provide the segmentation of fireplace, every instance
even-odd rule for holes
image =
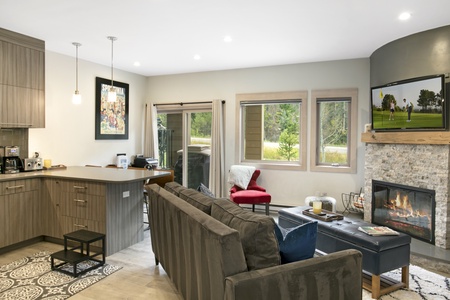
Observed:
[[[435,240],[435,191],[421,188],[375,180],[372,180],[372,223],[383,226],[387,226],[393,229],[410,235],[418,239],[434,244]]]

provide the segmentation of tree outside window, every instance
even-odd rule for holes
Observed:
[[[348,126],[349,122],[349,101],[346,99],[334,99],[332,100],[322,100],[318,101],[319,110],[318,139],[318,164],[336,164],[348,166],[349,162],[348,135],[349,130]]]
[[[338,172],[345,173],[356,173],[356,157],[357,135],[357,89],[339,89],[335,90],[312,90],[312,102],[311,123],[313,124],[311,128],[311,156],[310,167],[312,171]]]
[[[254,105],[243,105],[242,110],[245,117],[243,126],[246,128],[244,135],[244,142],[249,146],[244,148],[244,159],[256,159],[266,161],[299,161],[300,129],[300,123],[301,101],[294,101],[294,103],[269,103]],[[254,151],[255,146],[260,148]],[[260,153],[259,157],[254,153]],[[256,139],[260,139],[259,143]]]
[[[237,99],[240,105],[239,115],[241,116],[240,122],[241,158],[241,162],[256,163],[254,164],[263,165],[268,168],[291,168],[304,169],[306,156],[305,146],[306,132],[306,92],[281,92],[279,93],[238,94]]]

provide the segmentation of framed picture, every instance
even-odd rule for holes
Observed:
[[[128,139],[128,124],[129,102],[129,84],[123,83],[114,80],[113,83],[117,96],[116,102],[108,102],[108,92],[111,87],[111,80],[98,77],[96,77],[95,117],[95,140],[106,139]]]

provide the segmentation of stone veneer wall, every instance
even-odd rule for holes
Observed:
[[[422,145],[400,144],[383,144],[367,143],[365,151],[365,196],[364,219],[369,222],[371,221],[372,183],[372,179],[423,188],[435,190],[436,209],[435,228],[435,246],[443,248],[450,249],[450,227],[448,231],[450,220],[449,184],[450,178],[450,145]]]

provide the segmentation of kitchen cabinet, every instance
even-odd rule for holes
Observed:
[[[46,202],[47,220],[45,234],[52,237],[61,239],[63,235],[80,229],[84,229],[102,233],[106,232],[105,224],[106,216],[105,184],[83,181],[56,179],[46,179],[44,181]]]
[[[10,245],[43,235],[42,234],[42,224],[41,220],[42,208],[40,194],[40,179],[24,179],[22,180],[16,180],[0,182],[0,205],[2,221],[2,230],[4,233],[0,240],[1,247]]]
[[[35,172],[23,172],[16,174],[3,174],[0,178],[0,225],[4,234],[0,234],[0,248],[24,242],[32,238],[43,238],[55,242],[62,241],[63,235],[83,228],[93,231],[106,234],[106,254],[110,255],[143,240],[144,236],[143,209],[143,185],[146,180],[171,175],[167,172],[140,170],[130,170],[103,168],[69,167],[63,170],[50,170]]]
[[[106,220],[106,202],[105,183],[98,183],[82,181],[74,181],[70,180],[66,181],[60,180],[59,183],[63,192],[61,200],[61,216],[63,235],[80,229],[88,230],[105,234],[106,230],[105,222]],[[100,242],[97,242],[92,245],[102,246]]]
[[[41,128],[45,127],[45,42],[37,39],[0,28],[0,110],[0,127],[7,128]]]
[[[43,235],[56,238],[61,238],[63,234],[61,215],[61,207],[60,203],[63,195],[58,179],[42,178],[42,189],[41,193],[42,205],[43,206],[42,211]]]

